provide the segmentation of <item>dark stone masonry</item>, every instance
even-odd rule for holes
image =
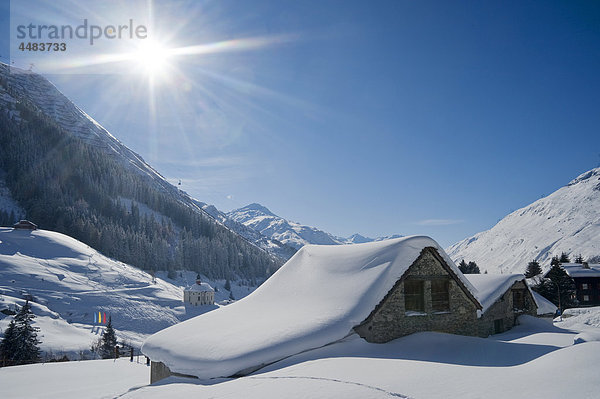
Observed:
[[[387,342],[396,338],[422,331],[433,331],[476,336],[478,332],[477,311],[481,306],[434,248],[428,247],[423,250],[418,258],[400,278],[392,289],[377,306],[368,318],[354,329],[361,337],[370,342],[379,343]],[[407,311],[405,304],[405,282],[412,281],[422,281],[424,306],[422,311]],[[447,281],[449,305],[446,311],[434,310],[432,298],[432,284],[436,281]]]

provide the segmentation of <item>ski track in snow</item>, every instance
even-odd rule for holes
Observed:
[[[284,379],[313,380],[329,382],[353,385],[377,391],[381,392],[393,397],[397,397],[405,399],[412,399],[408,396],[404,395],[398,393],[387,391],[381,388],[369,385],[351,381],[345,381],[337,379],[321,377],[303,376],[276,376],[266,377],[256,376],[252,376],[247,379],[258,379],[269,380]]]

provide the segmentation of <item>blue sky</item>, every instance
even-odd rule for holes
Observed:
[[[397,1],[154,1],[152,33],[171,48],[249,38],[262,38],[266,44],[250,49],[169,59],[173,73],[150,91],[143,72],[125,75],[65,73],[47,76],[72,100],[174,183],[182,179],[182,188],[199,199],[226,211],[257,201],[281,216],[341,235],[427,234],[446,246],[495,224],[503,216],[548,194],[600,163],[600,6],[595,2],[509,1],[497,2]],[[83,2],[63,1],[65,10]],[[115,14],[105,19],[126,17],[114,6]]]

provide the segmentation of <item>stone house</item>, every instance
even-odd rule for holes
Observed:
[[[537,317],[538,306],[533,294],[522,274],[499,275],[483,274],[467,274],[465,276],[477,290],[477,297],[483,307],[477,321],[478,336],[484,337],[507,331],[516,325],[518,317],[525,314]]]
[[[184,302],[190,304],[194,306],[203,305],[212,305],[214,302],[214,296],[215,292],[213,288],[208,284],[202,282],[199,276],[198,276],[194,285],[185,289],[184,290]]]
[[[145,341],[142,350],[151,360],[151,383],[171,375],[190,376],[205,379],[246,375],[267,365],[298,353],[328,345],[355,333],[369,342],[382,343],[417,332],[430,331],[483,337],[512,328],[520,314],[536,314],[537,305],[522,275],[464,275],[439,245],[430,237],[413,236],[372,243],[348,245],[307,245],[302,248],[257,290],[234,305],[222,307],[154,334]]]
[[[423,331],[433,331],[467,335],[478,335],[477,313],[482,307],[471,290],[466,286],[459,276],[434,247],[425,247],[419,256],[397,281],[392,289],[375,308],[366,320],[354,328],[361,337],[370,342],[382,343],[410,334]]]

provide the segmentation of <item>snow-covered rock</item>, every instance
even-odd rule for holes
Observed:
[[[171,371],[206,378],[229,376],[255,368],[307,350],[320,347],[344,338],[353,332],[353,328],[364,321],[418,256],[424,247],[435,247],[472,293],[477,292],[435,241],[429,237],[414,236],[392,240],[345,246],[323,246],[307,245],[301,249],[269,279],[254,292],[238,302],[163,330],[147,339],[141,350],[154,361],[165,363]]]
[[[572,258],[580,254],[585,258],[600,255],[600,168],[596,168],[582,174],[568,184],[548,196],[510,214],[490,229],[463,240],[446,249],[450,257],[457,262],[463,259],[476,262],[482,270],[486,269],[490,272],[515,273],[523,272],[529,261],[536,260],[547,270],[552,256],[559,255],[563,252],[570,254]]]

